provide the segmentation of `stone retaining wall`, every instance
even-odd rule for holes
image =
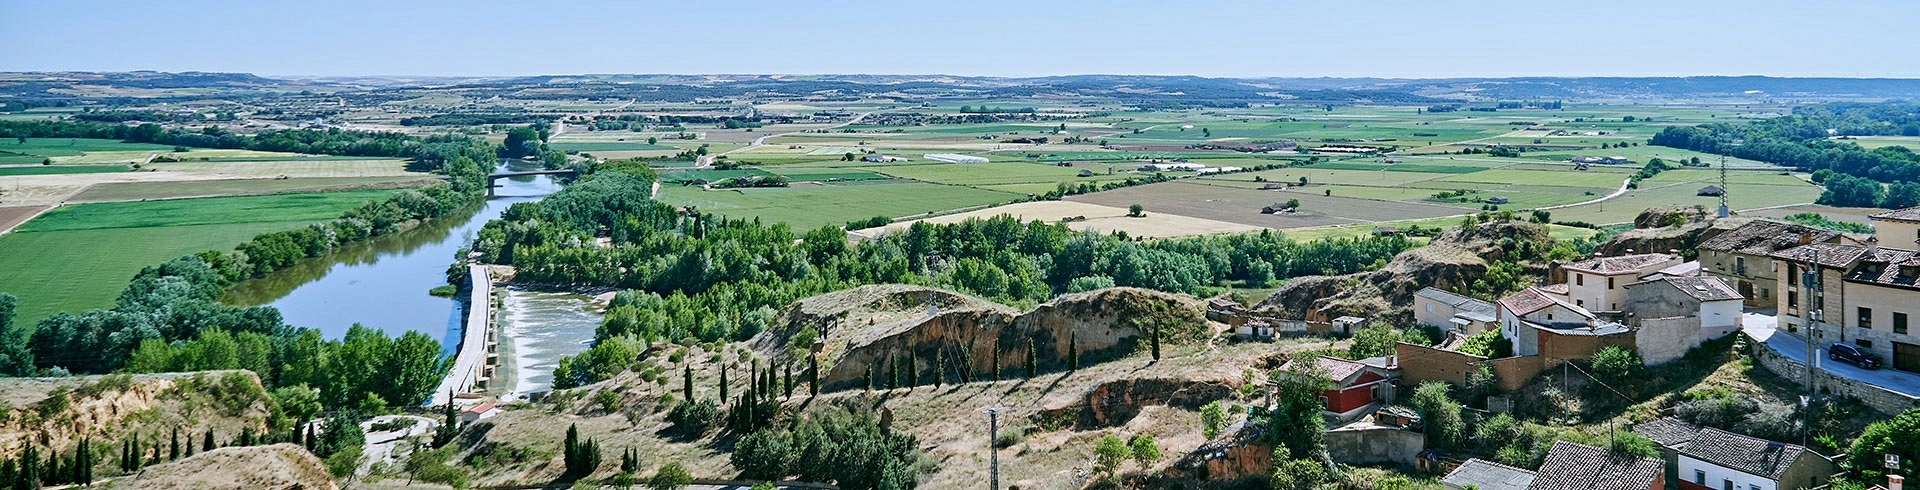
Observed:
[[[1817,388],[1825,393],[1851,396],[1880,411],[1889,414],[1898,414],[1914,408],[1920,408],[1920,399],[1855,380],[1834,375],[1829,372],[1822,370],[1816,372],[1814,382]],[[1802,383],[1806,378],[1806,365],[1775,352],[1749,335],[1746,340],[1748,354],[1762,366],[1779,376]]]

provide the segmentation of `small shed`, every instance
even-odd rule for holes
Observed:
[[[1496,196],[1497,197],[1490,197],[1485,201],[1489,204],[1508,204],[1509,202],[1508,198]]]
[[[1283,183],[1273,182],[1268,182],[1263,185],[1262,190],[1283,190],[1287,189],[1287,184]]]
[[[1718,186],[1710,185],[1702,188],[1697,191],[1697,196],[1708,197],[1719,197],[1724,195],[1724,189]]]
[[[498,413],[499,409],[495,402],[491,401],[487,401],[469,408],[461,412],[459,416],[462,423],[467,424],[490,418]]]
[[[1355,327],[1364,327],[1364,323],[1367,321],[1365,318],[1349,316],[1342,316],[1333,320],[1332,327],[1344,334],[1351,334]]]
[[[1403,233],[1403,231],[1397,227],[1389,226],[1378,226],[1373,229],[1373,234],[1377,236],[1398,235]]]
[[[1261,209],[1261,214],[1275,214],[1289,211],[1291,208],[1284,203],[1275,203]]]
[[[1090,177],[1095,175],[1091,170],[1083,169],[1078,172],[1078,177]]]

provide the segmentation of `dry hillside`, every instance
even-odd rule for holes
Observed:
[[[1311,276],[1292,279],[1254,308],[1282,318],[1304,319],[1310,311],[1320,311],[1328,318],[1350,315],[1367,318],[1392,320],[1409,316],[1413,292],[1429,286],[1447,290],[1463,290],[1486,273],[1489,260],[1516,260],[1523,242],[1530,247],[1546,247],[1551,239],[1541,225],[1516,221],[1486,222],[1470,229],[1461,227],[1449,228],[1434,238],[1428,245],[1401,252],[1380,270],[1336,276]]]
[[[131,477],[115,481],[114,488],[151,490],[335,490],[339,488],[328,474],[322,462],[305,449],[293,444],[221,448],[177,461],[148,467]]]
[[[0,378],[0,457],[9,456],[29,443],[64,451],[81,438],[92,438],[95,447],[112,447],[131,435],[167,437],[177,427],[184,436],[199,435],[212,428],[224,441],[239,433],[244,426],[262,432],[272,402],[253,373],[246,371],[216,371],[212,372],[90,376],[59,378]]]

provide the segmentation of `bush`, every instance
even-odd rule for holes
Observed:
[[[1450,385],[1444,382],[1430,381],[1419,385],[1415,390],[1411,403],[1421,416],[1429,445],[1440,448],[1449,449],[1455,446],[1464,432],[1464,424],[1461,417],[1461,404],[1449,397]]]
[[[1201,416],[1203,424],[1203,434],[1207,440],[1212,440],[1216,438],[1221,430],[1225,427],[1226,417],[1220,402],[1216,400],[1201,407]]]
[[[670,410],[666,419],[672,424],[672,428],[684,435],[691,437],[698,437],[707,433],[719,424],[721,417],[719,409],[713,402],[704,399],[681,401]]]
[[[1618,385],[1630,381],[1644,368],[1644,363],[1637,353],[1617,346],[1608,346],[1595,353],[1592,359],[1592,365],[1595,375],[1607,384]]]

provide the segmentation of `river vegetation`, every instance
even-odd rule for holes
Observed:
[[[1229,286],[1267,287],[1282,278],[1313,274],[1341,274],[1370,269],[1417,243],[1399,235],[1297,242],[1275,232],[1137,242],[1126,235],[1076,232],[1061,224],[1025,223],[1009,215],[940,225],[920,223],[870,242],[850,245],[845,230],[829,226],[797,234],[785,224],[724,218],[648,200],[649,179],[642,175],[597,168],[589,177],[539,202],[517,204],[481,230],[473,248],[482,262],[515,265],[517,281],[576,286],[614,286],[628,289],[618,294],[596,336],[604,350],[627,345],[607,339],[630,336],[645,342],[666,341],[683,343],[745,340],[770,326],[778,309],[803,297],[869,284],[904,283],[948,288],[1026,308],[1060,294],[1117,286],[1129,286],[1200,295],[1217,294]],[[556,388],[594,382],[620,367],[595,367],[581,361],[632,357],[589,353],[568,362],[570,379],[556,379]],[[610,243],[595,244],[600,235]]]
[[[143,269],[125,288],[112,308],[51,315],[31,329],[12,323],[13,297],[0,294],[0,375],[16,376],[237,369],[254,370],[269,389],[289,393],[313,392],[326,407],[381,411],[390,407],[417,406],[428,398],[447,368],[438,340],[415,331],[392,338],[380,331],[355,325],[341,340],[325,340],[317,330],[285,324],[278,310],[268,306],[234,307],[217,302],[227,287],[364,239],[400,231],[416,223],[476,205],[484,198],[487,173],[498,149],[478,139],[447,136],[421,138],[393,133],[338,131],[263,132],[255,136],[197,134],[88,123],[0,123],[0,132],[38,137],[111,137],[125,140],[203,146],[404,157],[448,177],[445,183],[400,191],[383,201],[370,201],[330,221],[294,230],[261,234],[229,251],[207,250]]]

